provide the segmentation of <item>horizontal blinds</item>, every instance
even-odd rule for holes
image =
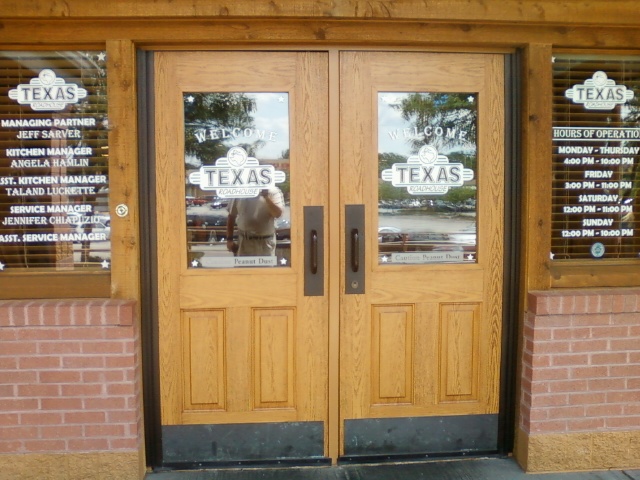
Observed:
[[[638,214],[640,179],[640,67],[640,58],[591,58],[559,55],[554,58],[553,71],[553,128],[552,243],[552,259],[557,260],[617,259],[638,259],[640,254],[640,218]],[[613,102],[613,108],[594,105],[607,98]],[[634,93],[634,98],[619,101],[625,94],[622,86]],[[602,88],[610,85],[613,80],[615,88]],[[579,102],[586,99],[589,105]]]
[[[0,52],[0,274],[34,268],[79,271],[108,269],[110,261],[110,224],[108,204],[108,144],[106,56],[104,52],[52,51],[31,52]],[[65,102],[62,108],[49,103],[56,100]],[[80,91],[75,100],[71,91]],[[34,87],[30,92],[19,89]]]

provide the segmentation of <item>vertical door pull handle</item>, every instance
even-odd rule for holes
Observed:
[[[358,229],[355,228],[351,230],[351,266],[352,272],[357,273],[359,270],[360,246],[360,238]]]
[[[304,296],[324,296],[324,247],[323,243],[324,233],[323,206],[303,206],[304,224],[304,244],[303,248],[304,256]]]
[[[310,266],[311,274],[316,275],[318,271],[318,235],[317,230],[313,229],[312,228],[310,236]]]
[[[366,248],[365,209],[364,204],[351,204],[345,206],[344,243],[344,292],[347,294],[364,294],[365,292]]]

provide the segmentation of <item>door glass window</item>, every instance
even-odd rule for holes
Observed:
[[[287,93],[206,93],[188,92],[183,94],[185,127],[185,195],[188,268],[289,267],[291,262],[289,167],[289,99]]]
[[[378,95],[378,159],[379,177],[378,200],[378,259],[381,264],[475,263],[477,259],[477,184],[477,95],[472,93],[381,92]]]

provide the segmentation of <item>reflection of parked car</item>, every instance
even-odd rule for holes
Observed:
[[[399,228],[393,227],[387,226],[389,227],[378,227],[378,240],[380,243],[385,242],[391,242],[398,241],[402,240],[402,232]]]
[[[276,240],[290,240],[291,236],[291,228],[290,221],[286,219],[277,219],[276,222]]]
[[[201,214],[199,215],[187,215],[187,231],[189,242],[207,243],[215,241],[222,241],[226,239],[226,216],[208,214]]]

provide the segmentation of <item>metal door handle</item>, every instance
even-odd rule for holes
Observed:
[[[358,229],[355,228],[351,230],[351,268],[352,272],[357,273],[359,270],[359,261],[360,243],[360,239]]]
[[[345,294],[361,294],[365,293],[365,251],[366,247],[365,234],[365,209],[363,204],[355,204],[353,205],[345,205],[345,227],[344,231],[345,259],[344,273],[345,289]]]
[[[324,233],[323,206],[303,206],[304,224],[304,292],[305,296],[324,296],[324,248],[323,243]]]
[[[312,228],[310,236],[311,237],[310,242],[310,268],[311,274],[316,275],[318,270],[318,235],[317,230],[313,229]]]

